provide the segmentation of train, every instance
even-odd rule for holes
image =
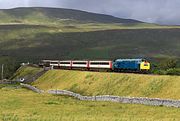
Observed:
[[[98,71],[123,72],[131,72],[148,73],[150,70],[151,66],[150,62],[149,62],[145,59],[114,59],[116,60],[111,61],[113,60],[42,60],[39,65],[42,67],[49,67],[55,69],[61,69],[78,70],[94,71]]]

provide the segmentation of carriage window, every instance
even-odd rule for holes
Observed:
[[[70,64],[70,62],[60,62],[60,64]]]
[[[88,63],[84,62],[73,62],[73,64],[75,64],[86,65]]]
[[[58,64],[58,62],[51,62],[51,64]]]
[[[108,63],[106,62],[107,63],[99,62],[92,62],[91,65],[109,65],[109,61]]]

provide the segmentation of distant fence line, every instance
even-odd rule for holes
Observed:
[[[106,101],[115,102],[131,104],[139,104],[155,106],[160,106],[173,107],[180,108],[180,100],[161,99],[157,98],[151,98],[135,97],[128,97],[114,96],[110,95],[94,96],[83,96],[77,93],[71,92],[72,91],[60,90],[49,90],[48,92],[49,94],[58,95],[63,95],[70,96],[76,98],[80,100],[89,101]],[[31,90],[38,93],[42,93],[45,91],[41,90],[40,90],[30,85],[25,84],[21,84],[22,86]]]
[[[18,82],[6,80],[0,80],[0,84],[16,84]]]

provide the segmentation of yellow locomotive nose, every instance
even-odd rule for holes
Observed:
[[[141,62],[140,66],[140,70],[150,70],[150,63],[146,61],[142,61],[144,62]]]

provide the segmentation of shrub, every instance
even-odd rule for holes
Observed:
[[[173,69],[169,69],[165,72],[169,75],[180,75],[180,68],[171,68]]]
[[[155,74],[166,75],[168,73],[164,70],[158,69],[160,70],[153,70],[152,73]]]
[[[161,62],[160,63],[159,67],[162,69],[165,69],[166,70],[170,68],[175,68],[177,66],[178,60],[176,59],[165,59]]]

